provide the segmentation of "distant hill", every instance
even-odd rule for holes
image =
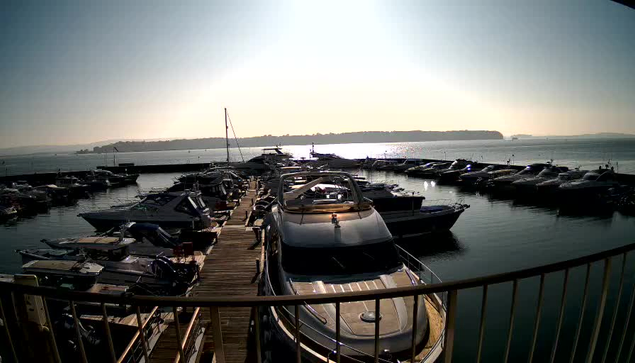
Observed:
[[[451,140],[484,140],[503,139],[503,135],[497,131],[466,131],[399,131],[383,132],[379,131],[357,132],[334,134],[294,135],[275,136],[269,135],[255,137],[239,138],[238,143],[243,147],[258,147],[276,145],[304,145],[313,143],[320,144],[361,143],[394,142],[436,141]],[[204,138],[202,139],[182,139],[163,141],[122,141],[102,146],[95,146],[91,152],[96,153],[112,152],[115,148],[119,152],[131,152],[203,149],[225,148],[225,138]],[[233,144],[235,140],[229,140]],[[86,149],[80,152],[87,152]]]

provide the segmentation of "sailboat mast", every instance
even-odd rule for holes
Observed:
[[[229,146],[228,131],[227,110],[226,108],[224,109],[225,113],[225,119],[226,137],[226,145],[227,161],[228,167],[229,165],[230,158],[229,155]]]

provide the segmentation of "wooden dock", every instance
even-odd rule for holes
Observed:
[[[206,256],[203,267],[200,273],[201,277],[199,284],[192,289],[191,296],[212,298],[222,296],[251,295],[255,296],[258,292],[258,286],[256,264],[261,255],[261,246],[256,243],[255,235],[251,228],[245,228],[245,218],[252,209],[252,201],[256,195],[256,182],[252,182],[249,189],[238,206],[234,210],[231,217],[224,225],[216,243],[210,253]],[[254,351],[251,347],[250,336],[249,332],[252,308],[219,308],[226,363],[241,363],[255,361]],[[172,323],[151,355],[151,362],[157,362],[164,363],[173,362],[178,354],[175,327]],[[214,351],[214,343],[209,309],[201,309],[202,320],[207,325],[201,351],[197,356],[203,362],[209,362],[205,358],[211,357]],[[183,334],[187,321],[181,323],[181,330]]]
[[[249,228],[245,228],[245,216],[251,209],[251,201],[256,197],[255,183],[252,183],[248,191],[223,228],[217,244],[206,258],[204,267],[201,272],[201,282],[193,289],[192,296],[201,297],[209,297],[245,295],[258,295],[258,283],[256,279],[256,261],[260,258],[261,250],[260,245],[256,245],[255,233]],[[227,363],[241,363],[252,360],[256,357],[248,357],[248,350],[253,354],[254,349],[248,349],[249,339],[249,331],[252,309],[248,308],[220,308],[220,313],[225,355]],[[211,326],[206,331],[203,347],[203,354],[207,355],[214,350],[214,345]],[[210,319],[209,309],[204,309],[202,318],[209,323]]]

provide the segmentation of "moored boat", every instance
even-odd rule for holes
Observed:
[[[351,176],[345,173],[326,172],[322,173],[304,173],[283,175],[279,188],[277,203],[273,206],[268,224],[266,243],[266,263],[262,291],[269,295],[306,295],[384,289],[417,285],[423,283],[417,274],[401,261],[399,250],[380,215],[362,196],[361,191]],[[412,299],[396,298],[381,301],[381,314],[376,315],[374,305],[360,302],[341,305],[341,316],[335,315],[335,304],[306,305],[298,307],[300,325],[298,329],[302,355],[307,361],[325,361],[335,349],[335,327],[337,318],[342,320],[340,342],[343,361],[365,361],[373,356],[375,324],[379,324],[379,345],[382,359],[405,360],[412,353],[413,325],[413,310]],[[444,316],[442,304],[436,295],[418,296],[415,342],[419,362],[432,362],[440,355],[442,347],[434,341],[443,334],[434,330],[430,320],[442,321]],[[296,347],[293,306],[269,307],[260,313],[265,329],[270,328],[277,339],[291,347]],[[304,177],[307,184],[286,183],[285,178]],[[320,185],[336,185],[342,187],[331,192],[322,192]],[[437,303],[438,310],[427,308]]]

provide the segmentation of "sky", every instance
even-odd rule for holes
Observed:
[[[224,110],[227,106],[237,137],[380,130],[497,130],[506,135],[521,133],[537,135],[567,135],[602,132],[635,132],[635,10],[607,0],[507,1],[230,1],[93,1],[89,0],[21,1],[6,0],[0,4],[0,146],[81,144],[103,140],[195,138],[224,136]]]

